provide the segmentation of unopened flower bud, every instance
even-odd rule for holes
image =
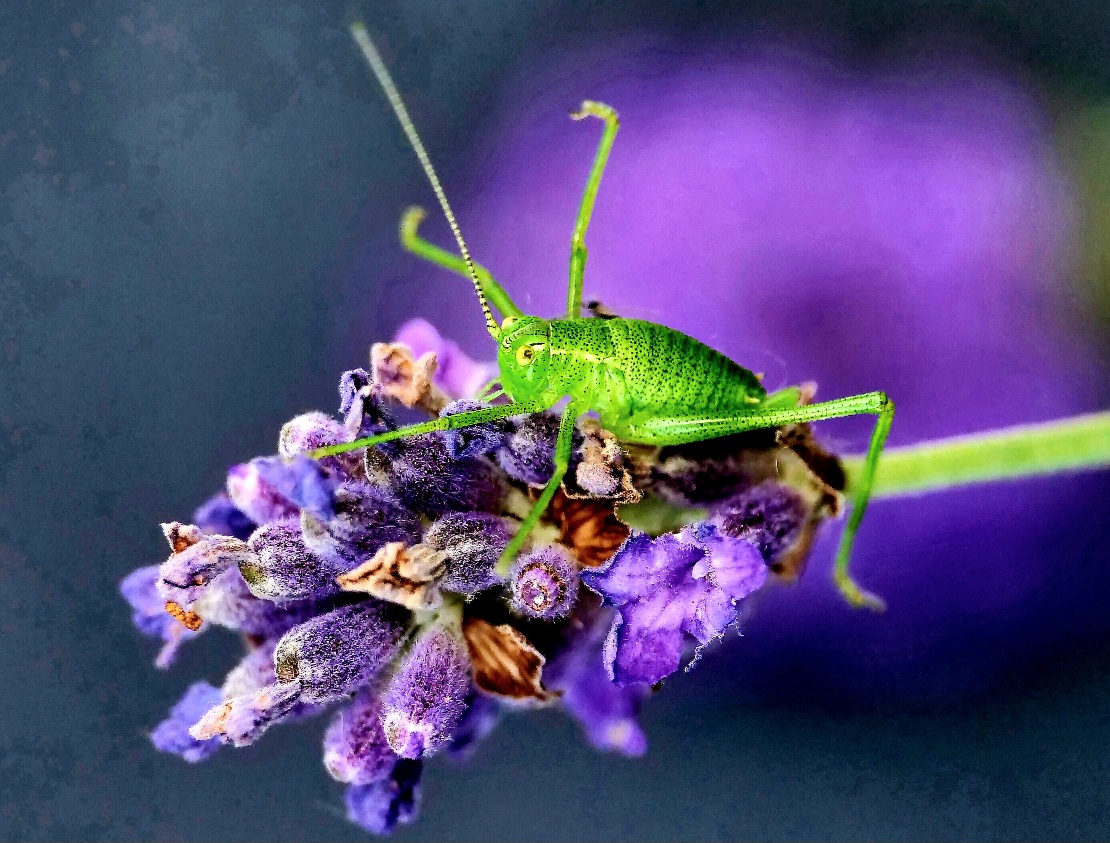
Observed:
[[[463,644],[455,635],[443,629],[436,629],[419,640],[408,654],[391,680],[383,699],[382,720],[385,734],[390,746],[399,755],[414,759],[431,755],[450,739],[466,707],[466,698],[470,688],[470,664]]]
[[[569,553],[555,545],[542,548],[517,559],[510,572],[511,604],[513,609],[526,617],[542,620],[555,620],[566,616],[576,601],[579,582],[577,567],[570,557]]]

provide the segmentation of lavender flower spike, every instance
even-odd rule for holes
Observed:
[[[274,655],[275,672],[280,681],[301,683],[301,698],[308,702],[326,702],[340,697],[371,681],[394,654],[400,642],[408,613],[396,606],[372,598],[356,604],[342,607],[314,618],[290,630],[278,642]]]
[[[466,698],[470,688],[470,664],[462,642],[449,631],[439,628],[427,634],[417,642],[393,678],[383,698],[382,721],[387,741],[397,754],[413,759],[429,756],[450,740],[466,708]]]

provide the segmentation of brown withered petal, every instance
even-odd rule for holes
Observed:
[[[811,549],[817,533],[817,528],[822,519],[818,517],[810,517],[802,526],[797,538],[791,545],[783,550],[768,566],[774,577],[780,581],[791,584],[795,583],[800,577],[804,573]]]
[[[488,693],[515,700],[532,699],[545,702],[553,696],[542,687],[542,669],[546,660],[519,630],[508,624],[495,625],[476,617],[466,616],[461,624],[473,667],[474,680],[477,687]]]
[[[399,604],[413,611],[436,608],[442,600],[437,584],[444,572],[444,555],[421,545],[407,546],[402,542],[390,542],[383,546],[373,557],[352,570],[338,576],[335,580],[343,590],[366,593],[383,600]]]
[[[826,449],[816,440],[809,424],[799,424],[781,428],[779,432],[779,440],[782,445],[795,453],[805,464],[816,478],[827,487],[831,493],[842,492],[846,486],[846,475],[842,464],[837,456]],[[830,498],[839,500],[839,495],[831,494]]]
[[[435,416],[448,402],[448,397],[432,382],[438,364],[434,352],[426,352],[417,360],[408,346],[398,343],[375,343],[371,349],[371,364],[374,381],[381,385],[384,394],[399,401],[408,407],[418,407]]]
[[[185,627],[191,631],[195,631],[199,629],[202,624],[202,619],[199,615],[192,611],[184,609],[181,605],[173,601],[167,601],[165,604],[165,611]]]
[[[635,487],[633,475],[626,463],[624,451],[614,435],[602,428],[597,420],[588,417],[579,421],[579,428],[583,435],[583,442],[579,451],[581,458],[573,472],[564,479],[563,487],[570,498],[603,498],[618,503],[634,503],[640,500],[643,494]]]
[[[173,553],[180,553],[189,547],[199,542],[204,535],[198,527],[177,522],[168,522],[160,525]]]
[[[559,490],[550,504],[547,517],[553,521],[560,531],[562,542],[573,549],[580,567],[595,568],[606,563],[630,534],[630,528],[619,520],[615,513],[615,501],[571,498]]]

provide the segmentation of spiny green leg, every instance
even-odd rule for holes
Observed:
[[[403,438],[432,432],[459,429],[499,419],[542,411],[548,408],[541,402],[533,401],[506,404],[459,413],[400,428],[377,435],[353,441],[327,446],[306,452],[307,456],[316,459],[335,454],[379,444]]]
[[[881,394],[883,398],[869,444],[864,467],[854,490],[851,510],[841,538],[836,557],[834,571],[835,582],[844,597],[854,606],[864,606],[877,610],[885,609],[885,604],[878,596],[862,590],[849,574],[849,561],[856,534],[869,502],[873,483],[880,456],[892,423],[895,409],[894,403]]]
[[[612,432],[620,438],[654,445],[675,445],[699,441],[740,432],[863,414],[879,415],[872,435],[863,471],[853,489],[852,509],[837,552],[834,570],[835,582],[843,595],[853,606],[883,609],[882,599],[861,589],[849,574],[849,562],[855,536],[867,506],[874,477],[883,445],[891,426],[895,406],[883,392],[874,392],[804,406],[762,408],[758,405],[750,411],[731,416],[662,417],[645,414],[640,417],[634,416]]]
[[[580,316],[584,271],[587,254],[584,238],[593,210],[602,175],[619,126],[619,117],[614,109],[602,103],[587,100],[583,102],[580,111],[571,113],[572,119],[579,120],[589,116],[597,117],[605,121],[605,126],[580,206],[573,235],[567,314],[568,318],[576,318]]]
[[[566,406],[562,416],[554,456],[554,471],[542,493],[501,555],[496,570],[500,576],[506,577],[516,555],[543,514],[559,486],[567,470],[572,447],[575,421],[581,410],[572,402]]]
[[[418,235],[418,227],[426,216],[426,211],[420,207],[412,206],[403,213],[400,224],[400,237],[403,248],[435,264],[470,279],[466,263],[460,255],[451,253],[436,246]],[[473,266],[483,292],[491,304],[499,310],[503,317],[513,316],[520,317],[524,314],[512,301],[504,290],[487,269],[475,262]]]

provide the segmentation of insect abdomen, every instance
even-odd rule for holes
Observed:
[[[650,410],[661,412],[674,411],[684,414],[707,412],[736,412],[751,408],[751,398],[761,399],[766,393],[753,373],[690,336],[662,325],[639,320],[609,319],[601,323],[609,330],[613,351],[612,365],[622,369],[631,412]]]

